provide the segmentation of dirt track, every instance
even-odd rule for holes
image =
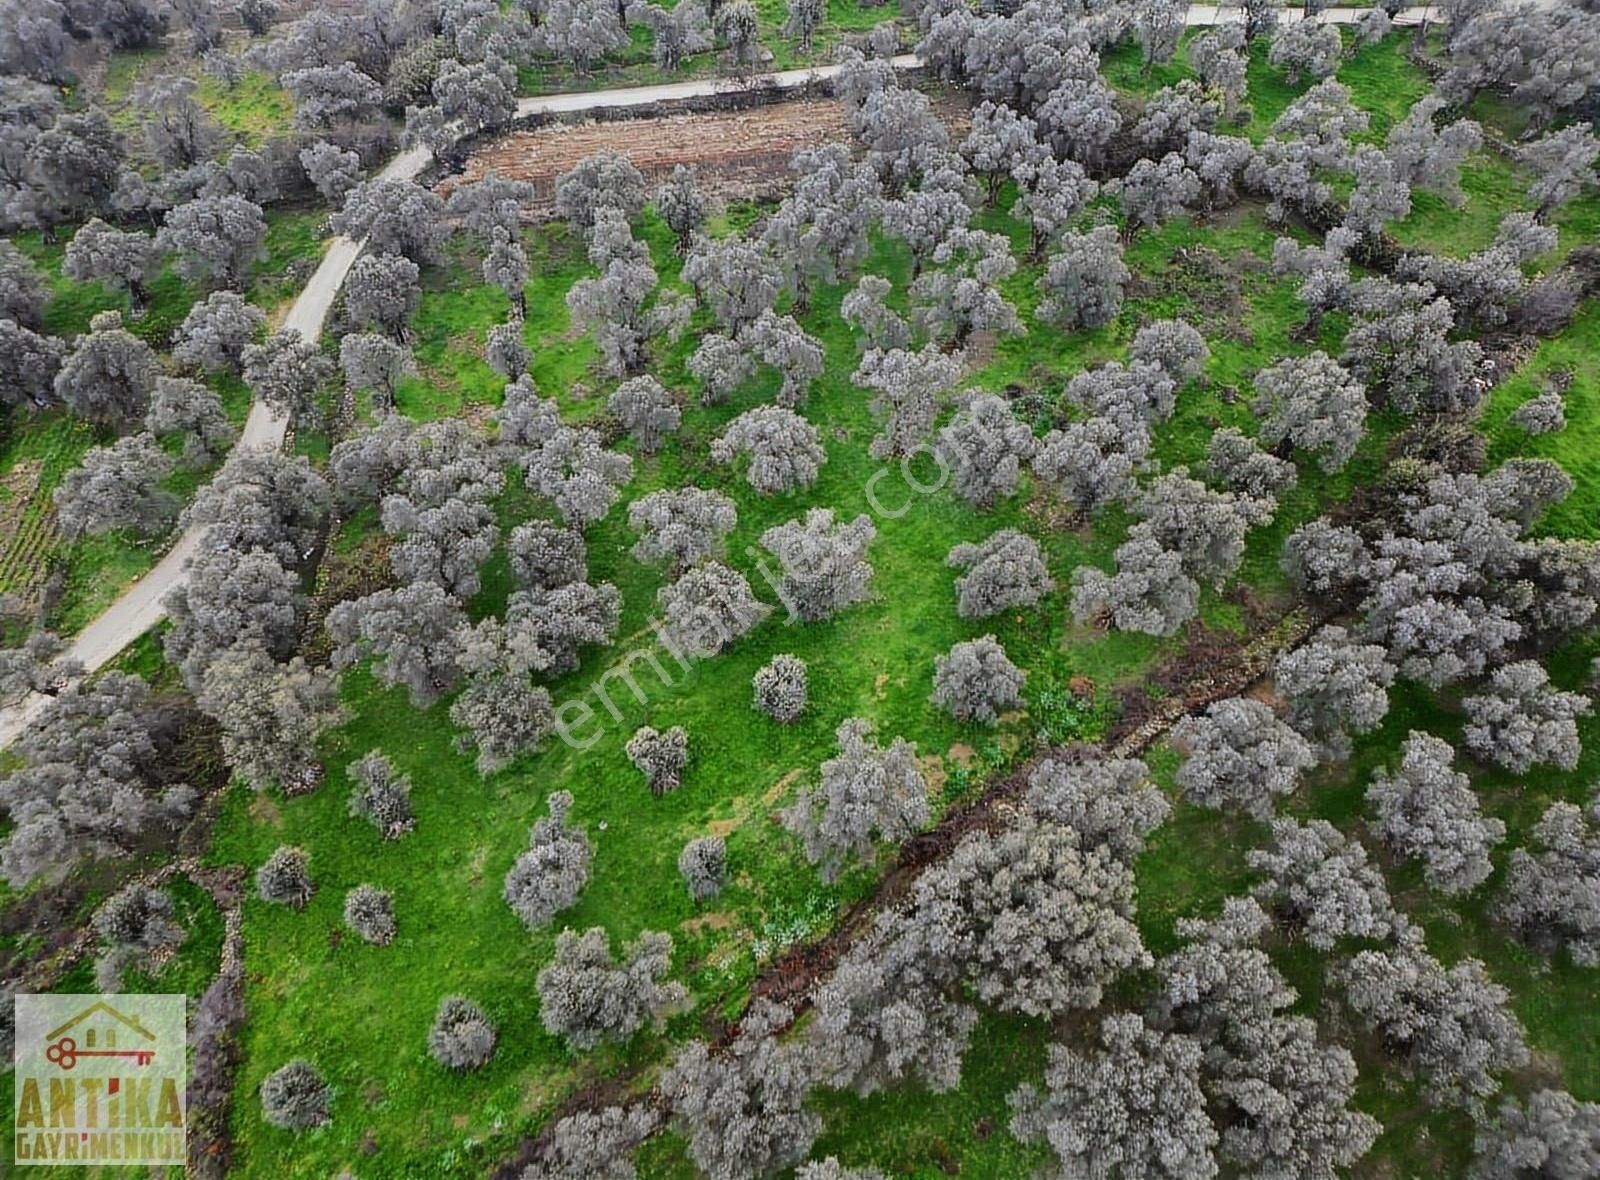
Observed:
[[[828,99],[803,99],[740,110],[670,115],[656,118],[595,121],[512,132],[479,148],[470,158],[463,173],[441,181],[439,188],[444,194],[457,185],[481,179],[486,172],[530,182],[535,187],[534,202],[524,215],[537,219],[552,213],[556,179],[585,157],[607,149],[625,154],[653,186],[666,179],[678,163],[694,165],[701,188],[728,199],[771,196],[787,184],[789,160],[794,149],[850,140],[839,103]],[[959,101],[938,104],[939,111],[955,135],[966,120]]]

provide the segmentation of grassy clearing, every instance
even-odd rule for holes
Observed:
[[[269,73],[249,69],[232,88],[200,70],[198,61],[171,47],[114,52],[109,59],[97,97],[119,128],[131,131],[139,127],[139,113],[135,93],[140,85],[163,75],[180,74],[196,78],[195,99],[236,142],[253,148],[287,130],[294,114],[293,100]]]
[[[1559,463],[1576,481],[1576,491],[1547,515],[1542,527],[1555,535],[1593,538],[1600,535],[1600,474],[1595,457],[1600,454],[1600,357],[1596,354],[1595,341],[1600,338],[1600,301],[1585,303],[1575,321],[1559,335],[1543,342],[1516,375],[1497,388],[1485,412],[1483,428],[1490,439],[1491,462],[1519,454],[1547,458]],[[1510,415],[1523,402],[1541,392],[1547,383],[1566,381],[1564,394],[1567,425],[1562,432],[1531,438],[1510,421]]]

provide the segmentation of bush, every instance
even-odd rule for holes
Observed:
[[[280,846],[258,870],[256,876],[257,893],[262,900],[302,910],[316,889],[309,875],[307,854],[300,847]]]
[[[807,669],[804,661],[792,655],[781,653],[756,672],[753,681],[754,698],[753,707],[781,724],[791,724],[802,715],[807,705]]]
[[[267,1076],[261,1084],[260,1093],[264,1119],[271,1125],[286,1129],[307,1129],[329,1123],[332,1092],[316,1069],[304,1059],[295,1059]]]
[[[360,884],[347,894],[344,906],[344,920],[347,926],[358,934],[363,940],[376,945],[388,945],[394,938],[396,927],[392,897],[389,892],[368,884]]]
[[[442,999],[428,1039],[428,1051],[437,1062],[447,1068],[460,1071],[477,1069],[487,1064],[493,1056],[497,1039],[497,1030],[481,1007],[466,997],[451,995]]]
[[[694,839],[684,846],[678,860],[678,869],[685,881],[691,898],[697,902],[714,898],[719,894],[725,882],[726,868],[726,849],[724,840],[719,837],[709,836]]]

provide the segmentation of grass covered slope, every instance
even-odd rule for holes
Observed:
[[[233,1113],[237,1177],[483,1176],[579,1092],[642,1093],[679,1045],[739,1014],[758,973],[786,950],[820,936],[871,889],[891,853],[827,886],[773,816],[835,751],[834,728],[853,715],[917,743],[937,816],[1043,745],[1101,738],[1117,712],[1167,693],[1188,638],[1228,643],[1291,605],[1278,558],[1288,531],[1377,479],[1398,419],[1374,414],[1358,456],[1336,477],[1304,458],[1272,524],[1252,530],[1244,566],[1227,595],[1207,594],[1191,634],[1167,641],[1073,624],[1065,592],[1074,568],[1109,565],[1130,518],[1115,509],[1086,524],[1031,484],[988,514],[911,482],[937,476],[932,462],[880,465],[866,450],[878,425],[851,379],[859,348],[838,314],[844,287],[819,288],[800,322],[823,343],[827,364],[803,409],[829,454],[816,486],[763,498],[707,450],[732,417],[773,397],[772,373],[718,407],[700,407],[685,361],[710,320],[701,310],[685,340],[656,354],[648,371],[685,400],[683,429],[658,456],[640,456],[620,502],[586,533],[590,581],[613,581],[624,601],[618,640],[550,687],[555,704],[582,699],[598,718],[578,728],[584,749],[550,738],[544,751],[485,777],[456,746],[446,700],[420,711],[359,666],[341,681],[350,719],[320,749],[328,778],[317,792],[292,798],[236,788],[225,798],[207,863],[254,867],[285,843],[308,851],[316,896],[299,912],[249,898],[243,906],[248,1013]],[[1217,428],[1256,429],[1248,404],[1252,375],[1280,357],[1341,346],[1343,316],[1327,316],[1315,341],[1303,338],[1296,285],[1270,273],[1274,229],[1251,201],[1211,218],[1178,218],[1127,245],[1134,280],[1118,319],[1100,331],[1065,334],[1034,322],[1040,264],[1025,262],[1004,287],[1029,329],[1024,337],[973,340],[964,385],[1004,392],[1042,430],[1072,374],[1125,353],[1140,325],[1178,315],[1203,330],[1212,355],[1205,376],[1179,391],[1177,414],[1155,431],[1161,470],[1201,463]],[[874,519],[872,598],[823,623],[787,625],[780,610],[719,656],[684,672],[656,645],[650,626],[665,571],[634,560],[626,506],[654,490],[692,484],[721,491],[739,505],[726,559],[774,606],[753,549],[762,531],[820,505]],[[1009,1135],[1007,1095],[1043,1071],[1049,1024],[987,1013],[974,1036],[957,1092],[814,1095],[828,1128],[813,1152],[899,1176],[1024,1177],[1049,1156]],[[1430,950],[1447,964],[1475,955],[1509,988],[1538,1055],[1529,1078],[1600,1099],[1600,977],[1523,952],[1483,912],[1500,876],[1457,907],[1424,890],[1414,867],[1382,861],[1397,903],[1426,928]],[[562,928],[604,927],[614,948],[650,929],[674,938],[673,973],[692,997],[659,1028],[580,1056],[542,1029],[534,981]],[[1538,453],[1561,461],[1579,488],[1542,526],[1558,536],[1595,536],[1600,469],[1592,460],[1600,371],[1592,354],[1600,313],[1594,303],[1497,390],[1483,418],[1492,460]],[[1184,804],[1172,782],[1179,754],[1159,745],[1148,758],[1175,809],[1137,864],[1140,931],[1153,954],[1175,949],[1179,918],[1206,915],[1253,883],[1244,852],[1265,842],[1266,827]],[[477,253],[457,243],[446,266],[429,270],[412,340],[420,373],[401,384],[398,408],[416,419],[486,418],[504,385],[481,359],[485,332],[508,317],[506,295],[481,281]],[[1319,957],[1300,945],[1274,943],[1271,953],[1329,1039],[1349,1045],[1361,1064],[1360,1104],[1388,1126],[1359,1176],[1463,1175],[1472,1129],[1461,1115],[1432,1113],[1371,1038],[1341,1024]],[[564,293],[594,271],[573,233],[554,224],[526,231],[532,376],[570,422],[606,423],[596,349],[569,321]],[[551,927],[530,935],[502,898],[503,879],[554,792],[568,790],[596,851],[587,887]],[[1320,770],[1282,809],[1364,836],[1365,784],[1413,728],[1456,737],[1456,702],[1400,685],[1384,727],[1360,740],[1349,764]],[[946,553],[1005,526],[1023,529],[1041,542],[1059,589],[1035,609],[985,620],[959,619]],[[1029,673],[1026,710],[995,729],[958,724],[928,701],[934,659],[956,642],[991,632]],[[1465,210],[1418,208],[1400,231],[1435,250],[1470,251],[1519,200],[1523,178],[1488,152],[1470,164]],[[1600,721],[1587,719],[1585,761],[1571,774],[1477,775],[1484,810],[1508,822],[1498,870],[1551,799],[1579,799],[1600,774]],[[495,1059],[479,1072],[450,1074],[426,1053],[426,1036],[440,997],[459,992],[483,1005],[500,1030]],[[350,762],[380,750],[411,780],[417,828],[391,843],[348,811]],[[311,1059],[334,1088],[332,1124],[297,1134],[266,1125],[256,1093],[263,1078],[295,1056]],[[1348,59],[1341,73],[1382,133],[1427,86],[1393,40]],[[785,651],[808,662],[812,707],[798,723],[782,728],[751,709],[751,674]],[[691,759],[680,790],[654,799],[622,745],[643,724],[687,729]],[[727,838],[730,884],[713,904],[691,904],[675,865],[684,842],[709,833]],[[374,510],[346,519],[329,542],[330,579],[388,566]],[[391,946],[367,946],[342,923],[345,892],[364,882],[393,892],[399,932]],[[1530,441],[1506,419],[1556,371],[1569,372],[1567,432]],[[202,899],[183,898],[199,925],[179,964],[149,985],[198,992],[220,937]],[[645,1146],[638,1168],[650,1180],[693,1176],[680,1136],[667,1132]],[[1251,68],[1256,135],[1295,95],[1258,55]],[[665,286],[682,286],[669,232],[652,210],[633,224]],[[474,619],[500,614],[513,583],[502,544],[468,610]],[[552,510],[513,478],[496,505],[501,532]],[[911,262],[898,242],[879,240],[864,268],[905,289]],[[1560,652],[1550,666],[1562,687],[1577,686],[1600,647],[1593,639]],[[1007,195],[975,221],[1027,248]],[[1565,246],[1593,231],[1599,201],[1564,212]],[[1135,973],[1115,987],[1107,1008],[1138,1005],[1153,977]],[[1106,72],[1132,93],[1160,83],[1113,58]],[[765,210],[737,205],[716,222],[717,234],[744,228]],[[324,456],[327,439],[301,435],[302,450]]]
[[[668,687],[643,660],[632,664],[647,701],[610,682],[620,714],[585,752],[560,744],[485,779],[454,749],[444,702],[422,713],[360,671],[346,677],[345,697],[355,716],[328,749],[329,782],[315,795],[286,801],[234,793],[221,822],[214,860],[258,865],[280,843],[306,847],[319,891],[304,914],[247,902],[245,931],[254,984],[237,1123],[241,1175],[319,1175],[370,1149],[371,1169],[424,1160],[441,1174],[473,1174],[568,1094],[624,1069],[654,1067],[708,1018],[738,1012],[754,972],[785,946],[820,931],[871,882],[866,871],[825,887],[770,816],[834,749],[833,728],[855,714],[917,742],[942,808],[1034,741],[1096,737],[1114,697],[1180,644],[1073,626],[1061,590],[1027,615],[966,623],[955,616],[949,548],[1010,525],[1042,541],[1059,584],[1084,562],[1106,566],[1126,523],[1114,514],[1081,529],[1043,496],[1021,496],[982,516],[943,491],[920,497],[893,468],[874,488],[879,503],[902,515],[875,515],[873,600],[824,623],[789,627],[778,616]],[[1199,463],[1214,428],[1252,421],[1237,395],[1257,368],[1310,346],[1292,335],[1302,316],[1292,285],[1272,278],[1266,263],[1275,233],[1248,207],[1217,223],[1178,221],[1133,241],[1128,256],[1139,278],[1118,321],[1098,332],[1065,335],[1031,323],[1027,336],[978,345],[969,384],[1024,390],[1047,413],[1070,374],[1123,352],[1138,324],[1176,314],[1205,329],[1214,355],[1206,381],[1182,391],[1178,415],[1157,432],[1163,464]],[[692,483],[725,491],[740,507],[728,559],[771,602],[747,549],[764,529],[816,505],[875,514],[866,487],[880,466],[865,454],[875,423],[849,379],[858,352],[836,312],[843,289],[821,289],[801,322],[824,343],[828,364],[804,408],[829,452],[817,486],[765,499],[707,457],[707,444],[734,415],[771,397],[759,383],[719,408],[686,407],[684,429],[662,456],[640,457],[623,500],[588,534],[591,580],[612,580],[623,593],[622,640],[551,689],[554,699],[587,698],[606,667],[654,643],[646,629],[663,574],[632,559],[625,504],[655,489]],[[555,930],[603,925],[617,944],[649,928],[670,932],[696,1007],[656,1034],[576,1059],[540,1028],[532,978],[550,958]],[[429,279],[414,331],[420,375],[400,388],[400,408],[419,419],[478,413],[497,402],[499,382],[478,356],[484,332],[507,315],[504,295],[478,282],[476,259],[465,252]],[[532,268],[527,329],[535,378],[572,421],[594,418],[600,405],[592,344],[571,330],[562,296],[591,269],[570,232],[553,225],[527,235]],[[555,790],[570,790],[597,851],[589,886],[551,930],[529,936],[500,897],[504,875]],[[1028,713],[995,733],[954,723],[928,703],[932,662],[954,642],[992,631],[1029,672]],[[345,813],[345,764],[379,748],[413,777],[417,830],[390,845]],[[252,1096],[262,1076],[296,1054],[316,1060],[338,1091],[334,1124],[308,1137],[266,1127]],[[1274,525],[1252,535],[1247,578],[1256,595],[1278,595],[1277,553],[1288,530],[1374,473],[1381,427],[1360,458],[1335,479],[1308,464]],[[502,1050],[483,1072],[452,1077],[425,1056],[424,1037],[440,995],[469,994],[501,1024]],[[950,1128],[980,1110],[994,1131],[978,1158],[1032,1159],[1000,1130],[1005,1105],[980,1082],[1014,1085],[1012,1049],[1039,1038],[1040,1029],[998,1021],[992,1056],[964,1092],[937,1100]],[[781,729],[750,710],[750,675],[777,652],[794,652],[810,664],[814,708],[799,725]],[[654,800],[621,746],[644,723],[688,730],[692,762],[679,792]],[[709,832],[727,836],[732,884],[713,907],[697,912],[685,896],[674,862],[685,841]],[[362,946],[340,928],[343,892],[363,881],[394,890],[400,935],[389,948]],[[665,283],[677,280],[667,231],[649,212],[637,226]],[[473,615],[496,614],[510,585],[503,558],[493,558]],[[898,244],[881,243],[865,267],[904,286],[910,264]],[[670,389],[688,389],[686,340],[650,368]],[[502,531],[541,509],[513,485],[500,503]],[[1038,266],[1024,266],[1005,289],[1028,319]],[[1239,628],[1242,606],[1210,597],[1203,614],[1212,626]],[[356,554],[375,523],[365,514],[347,523],[335,547]],[[845,1128],[870,1125],[879,1139],[897,1125],[851,1119],[848,1100],[828,1098]],[[1026,230],[1000,210],[979,219],[1025,245]],[[903,1128],[907,1145],[951,1142],[951,1132]],[[720,228],[743,225],[756,211],[735,207]],[[1073,697],[1075,678],[1094,685],[1093,704]]]
[[[358,671],[344,685],[354,718],[328,750],[329,781],[317,795],[288,801],[234,794],[222,823],[216,859],[256,864],[281,842],[306,847],[320,891],[303,915],[247,903],[247,958],[255,974],[237,1121],[242,1175],[318,1175],[353,1159],[379,1171],[422,1161],[439,1174],[474,1174],[569,1094],[616,1074],[645,1077],[706,1020],[738,1011],[752,975],[781,947],[818,932],[871,882],[866,871],[824,887],[770,815],[833,749],[832,727],[852,714],[918,742],[944,807],[1033,738],[1095,737],[1115,689],[1134,683],[1177,645],[1072,627],[1060,592],[1026,617],[967,624],[956,618],[944,555],[953,544],[1013,525],[1040,537],[1059,582],[1085,561],[1105,566],[1126,522],[1109,515],[1087,530],[1055,517],[1045,499],[1021,497],[982,517],[942,492],[911,499],[893,471],[879,486],[880,500],[909,510],[876,518],[874,600],[822,624],[788,627],[777,617],[667,688],[643,662],[633,665],[648,700],[612,686],[621,715],[582,753],[559,744],[484,780],[453,750],[443,702],[421,714]],[[1162,464],[1197,463],[1217,426],[1252,422],[1238,395],[1258,367],[1311,346],[1294,335],[1303,314],[1290,284],[1274,280],[1265,264],[1275,234],[1249,205],[1212,222],[1179,220],[1129,246],[1136,282],[1119,321],[1102,331],[1065,336],[1038,325],[983,352],[968,381],[996,390],[1019,386],[1047,409],[1071,373],[1123,352],[1138,323],[1179,314],[1202,326],[1213,352],[1206,382],[1181,392],[1178,415],[1157,432]],[[551,792],[568,789],[598,850],[589,886],[554,928],[603,925],[617,944],[648,928],[671,932],[696,1007],[656,1033],[576,1059],[540,1028],[532,978],[549,959],[554,930],[528,936],[499,896],[502,878]],[[706,457],[706,445],[732,416],[771,395],[757,387],[712,410],[690,405],[675,446],[639,461],[622,503],[588,533],[591,575],[623,591],[623,639],[552,689],[556,702],[585,695],[609,665],[644,646],[661,573],[632,560],[624,506],[652,489],[690,483],[721,489],[740,505],[728,558],[769,599],[746,549],[764,528],[822,504],[847,516],[868,510],[866,440],[876,427],[848,377],[857,359],[831,289],[818,292],[802,324],[825,344],[828,366],[805,409],[830,454],[816,487],[765,500]],[[989,1017],[980,1031],[960,1092],[931,1099],[819,1097],[831,1128],[818,1150],[916,1175],[956,1163],[970,1175],[1018,1175],[1040,1157],[1005,1133],[1005,1095],[1041,1065],[1043,1025]],[[477,356],[484,331],[507,313],[503,295],[478,283],[474,258],[464,255],[430,278],[415,330],[421,376],[401,388],[400,407],[420,419],[476,413],[496,402],[499,382]],[[1141,923],[1152,949],[1171,949],[1176,917],[1210,912],[1222,897],[1250,885],[1242,854],[1263,832],[1181,804],[1140,865]],[[530,234],[529,338],[537,381],[572,421],[596,417],[604,383],[592,374],[593,346],[572,332],[561,296],[590,272],[573,237],[554,225]],[[1533,964],[1477,916],[1457,930],[1411,890],[1401,892],[1449,960],[1472,949],[1527,997],[1520,1010],[1537,1045],[1566,1059],[1593,1034],[1581,981],[1534,988]],[[1029,671],[1028,712],[997,735],[951,722],[926,701],[931,661],[954,641],[991,630]],[[1282,589],[1276,558],[1286,531],[1374,476],[1388,423],[1380,419],[1356,463],[1332,480],[1307,463],[1273,526],[1254,532],[1242,582],[1269,599]],[[1362,1103],[1394,1124],[1373,1155],[1404,1167],[1460,1160],[1460,1122],[1417,1113],[1413,1096],[1365,1053]],[[414,780],[418,829],[390,846],[345,813],[345,764],[372,748],[387,752]],[[317,1061],[337,1090],[333,1125],[296,1138],[262,1124],[252,1091],[266,1073],[298,1053]],[[459,991],[478,999],[501,1025],[501,1052],[481,1074],[450,1077],[425,1055],[423,1040],[439,995]],[[749,710],[749,675],[772,654],[787,650],[811,664],[814,710],[797,726],[782,730]],[[1296,809],[1356,824],[1367,770],[1390,758],[1413,719],[1410,697],[1398,696],[1393,722],[1363,744],[1345,779],[1308,790]],[[620,748],[635,726],[685,726],[692,757],[681,791],[653,800]],[[684,841],[711,831],[728,837],[732,885],[712,908],[697,912],[683,894],[674,859]],[[364,947],[340,930],[343,891],[366,880],[395,891],[401,933],[391,948]],[[1396,118],[1405,106],[1372,93],[1392,73],[1408,96],[1422,89],[1388,45],[1349,63],[1356,94]],[[1307,1012],[1319,1010],[1321,966],[1292,950],[1281,957]],[[646,1148],[643,1175],[688,1175],[680,1142],[668,1134]],[[667,283],[677,270],[664,229],[649,213],[637,227]],[[908,264],[896,245],[881,244],[865,268],[904,285]],[[510,585],[497,557],[472,613],[495,613]],[[687,389],[685,342],[650,368],[670,389]],[[1038,269],[1024,265],[1005,290],[1029,319]],[[503,529],[539,510],[514,486],[500,504]],[[1241,605],[1210,598],[1203,615],[1212,626],[1239,627]],[[339,545],[354,553],[374,523],[364,516],[347,524]],[[979,220],[1023,244],[1024,228],[996,210]],[[1075,676],[1095,683],[1095,705],[1078,705],[1069,688]],[[1455,1147],[1441,1157],[1425,1146],[1424,1128]],[[1340,327],[1331,316],[1321,345],[1336,351]],[[1577,1095],[1588,1093],[1582,1072],[1566,1078]],[[753,215],[734,208],[723,230]],[[1469,188],[1469,212],[1486,194]]]

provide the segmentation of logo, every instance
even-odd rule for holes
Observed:
[[[13,1158],[18,1165],[184,1165],[186,1158],[185,1129],[186,1046],[185,999],[182,995],[115,994],[95,995],[19,994],[15,996],[15,1080]]]

